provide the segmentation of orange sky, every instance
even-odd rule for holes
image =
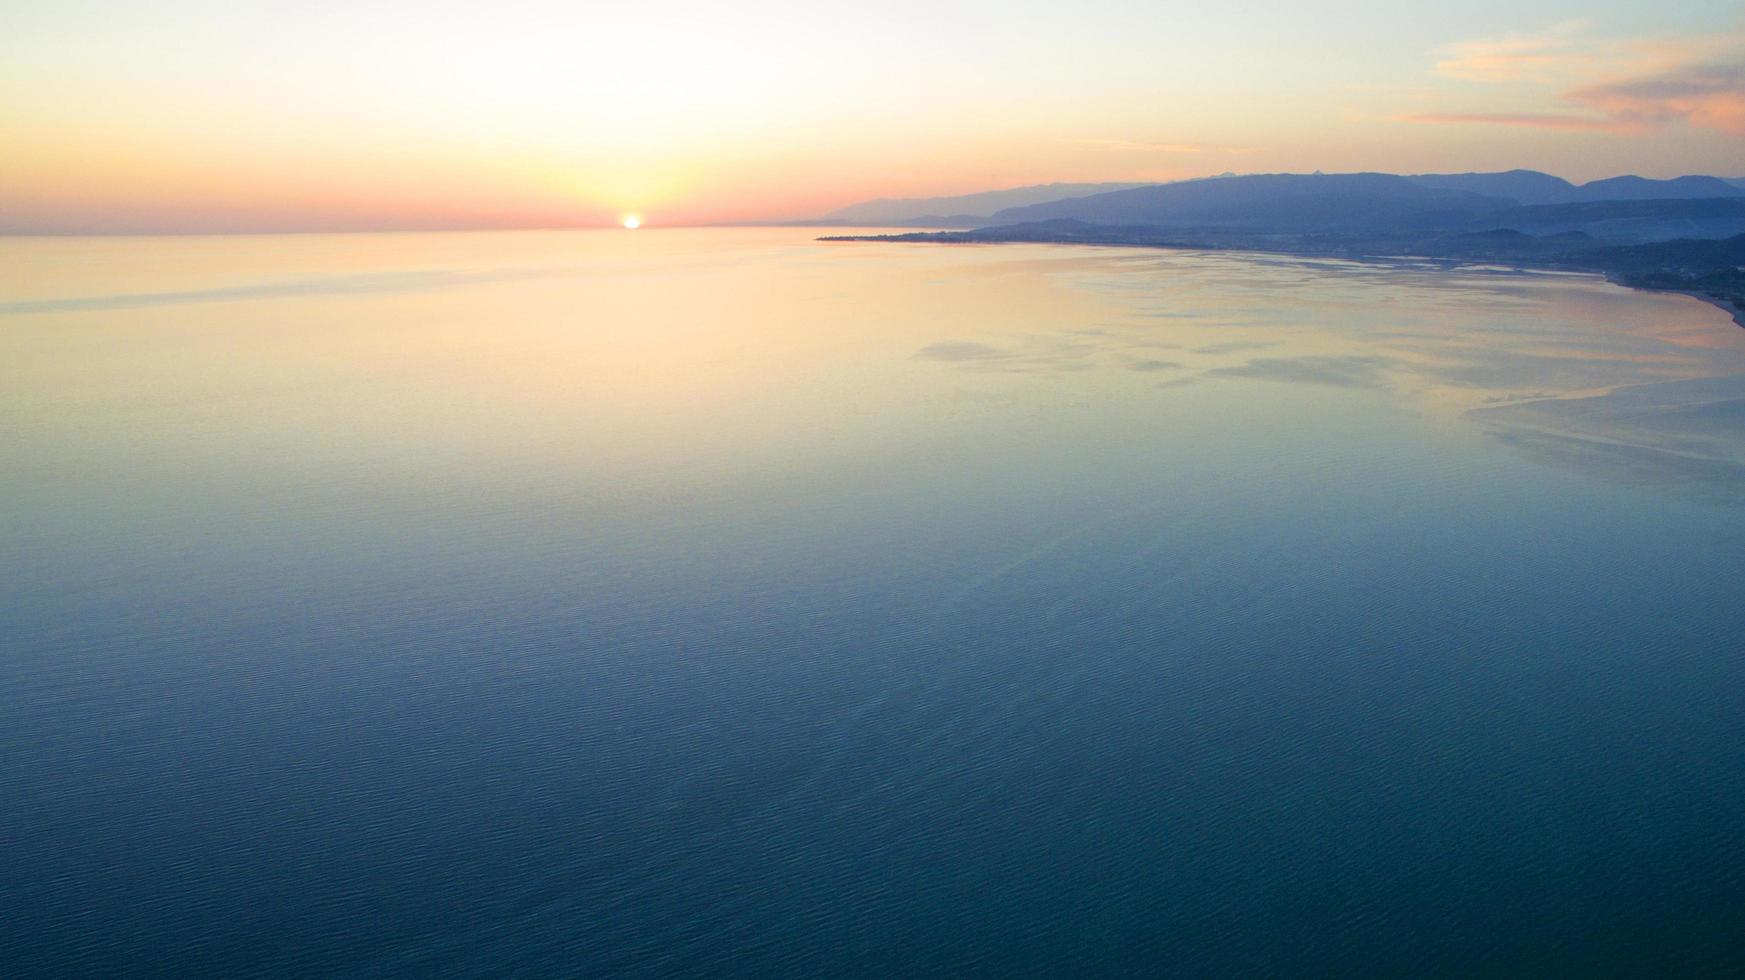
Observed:
[[[186,0],[147,5],[0,2],[0,231],[168,231],[597,225],[637,211],[655,225],[812,216],[864,198],[957,193],[1046,181],[1170,179],[1230,171],[1542,169],[1578,180],[1624,173],[1745,175],[1745,4],[1688,3],[1673,13],[1617,4],[1475,1],[1453,12],[1340,0],[1315,6],[1261,3],[1227,11],[1187,5],[1094,0],[1070,8],[1038,3],[835,5],[766,0],[741,4],[512,2],[498,5],[316,2],[278,8]]]

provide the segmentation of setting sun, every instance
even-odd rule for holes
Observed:
[[[642,224],[642,220],[640,216],[635,214],[628,214],[622,218],[621,223],[624,228],[632,230],[639,228]]]

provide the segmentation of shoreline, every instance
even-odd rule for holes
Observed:
[[[820,242],[880,242],[906,244],[970,245],[1004,245],[1019,244],[1074,245],[1101,248],[1155,249],[1183,251],[1248,253],[1376,263],[1407,261],[1439,263],[1452,268],[1467,266],[1504,266],[1519,272],[1576,273],[1598,276],[1615,285],[1644,292],[1686,295],[1708,304],[1729,315],[1737,327],[1745,328],[1745,304],[1700,290],[1646,285],[1628,281],[1612,271],[1559,262],[1524,263],[1500,257],[1493,259],[1446,256],[1399,254],[1385,255],[1359,249],[1298,249],[1268,248],[1261,244],[1234,246],[1193,242],[1139,242],[1108,239],[980,238],[965,232],[948,230],[929,232],[900,232],[896,234],[821,236],[813,240]]]
[[[1635,286],[1625,283],[1618,283],[1629,288],[1650,292],[1669,293],[1680,294],[1696,298],[1729,314],[1736,325],[1745,328],[1745,307],[1729,299],[1696,290],[1672,289],[1664,289],[1646,286]]]

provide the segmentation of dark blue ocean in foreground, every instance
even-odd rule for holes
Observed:
[[[0,976],[1216,975],[1691,975],[1745,970],[1745,331],[1695,299],[1630,292],[1586,277],[1168,252],[815,244],[798,231],[665,232],[0,241],[0,806]]]

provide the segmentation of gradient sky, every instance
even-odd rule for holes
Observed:
[[[568,2],[521,0],[494,3],[328,2],[0,0],[0,230],[67,232],[605,225],[634,210],[658,224],[812,216],[863,198],[957,193],[1056,180],[1171,179],[1230,171],[1452,171],[1530,167],[1581,180],[1624,173],[1745,175],[1745,2],[1472,1],[1457,5],[1327,0],[1318,3],[1004,2]]]

